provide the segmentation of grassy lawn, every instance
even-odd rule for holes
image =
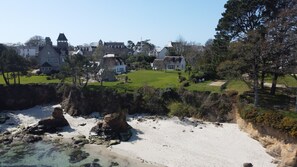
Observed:
[[[241,94],[246,91],[249,91],[250,90],[249,86],[243,81],[241,80],[233,80],[229,81],[229,82],[226,89],[227,91],[230,90],[234,90],[238,91],[239,94]]]
[[[220,92],[220,87],[218,86],[209,86],[209,84],[213,81],[206,81],[202,83],[196,83],[198,84],[191,83],[189,87],[185,88],[192,91],[196,90],[197,91],[207,91],[216,92]]]
[[[57,79],[55,79],[47,80],[47,76],[33,76],[29,77],[25,76],[21,76],[20,79],[21,84],[39,83],[57,83],[61,82]],[[0,84],[5,84],[4,80],[1,74],[0,79]],[[13,83],[13,80],[10,80],[10,83]]]
[[[288,75],[284,76],[278,77],[277,84],[281,84],[291,87],[297,87],[297,81],[292,76]],[[265,82],[272,83],[272,78],[273,77],[269,76],[265,78]]]
[[[145,85],[154,87],[155,88],[165,88],[169,87],[174,88],[179,88],[181,84],[178,79],[178,71],[165,71],[167,72],[162,71],[142,70],[138,70],[140,71],[134,71],[127,74],[116,76],[121,79],[118,80],[120,81],[112,82],[105,82],[104,81],[103,86],[110,87],[114,88],[120,91],[133,91]],[[205,81],[207,82],[200,83],[194,84],[196,83],[190,83],[190,86],[185,88],[194,91],[194,90],[199,91],[207,91],[218,92],[220,91],[220,87],[210,86],[208,85],[213,81]],[[95,87],[100,85],[100,83],[90,83],[90,84],[91,89],[95,89],[97,88]],[[128,76],[129,80],[129,82],[124,84],[123,82],[126,75]],[[186,76],[188,75],[183,72],[182,71],[182,76]]]
[[[134,71],[127,74],[116,76],[120,81],[112,82],[104,82],[102,86],[114,88],[120,91],[133,91],[145,85],[154,87],[155,88],[165,88],[169,87],[174,88],[179,88],[181,84],[178,79],[178,71],[162,71],[142,70]],[[204,91],[219,92],[221,91],[219,86],[208,86],[213,81],[207,81],[200,83],[190,83],[190,86],[185,88],[192,91]],[[59,83],[60,81],[56,79],[47,80],[47,76],[33,76],[29,77],[25,76],[21,76],[21,84],[38,83]],[[236,90],[240,93],[242,93],[249,90],[249,87],[243,81],[239,80],[233,80],[228,83],[226,90]],[[100,86],[100,82],[89,83],[89,89],[96,89]],[[128,83],[124,83],[124,79],[127,75],[129,79]],[[0,84],[4,84],[4,79],[0,76]],[[185,72],[181,72],[184,77],[188,76]],[[70,83],[70,79],[68,82]]]

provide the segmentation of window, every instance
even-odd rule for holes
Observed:
[[[175,65],[168,65],[167,68],[170,69],[175,69]]]

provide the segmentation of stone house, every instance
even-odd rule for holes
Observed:
[[[58,38],[57,41],[57,46],[53,46],[52,43],[51,39],[48,37],[45,38],[46,43],[44,47],[41,47],[38,55],[39,63],[41,72],[47,74],[53,71],[58,71],[60,70],[60,66],[64,63],[65,56],[68,55],[68,41],[66,37],[63,33],[60,33]]]
[[[123,57],[128,55],[130,51],[125,45],[124,42],[106,42],[102,43],[102,42],[103,41],[99,42],[99,46],[100,44],[104,46],[104,53],[107,54],[113,54],[118,56],[119,57]]]
[[[119,74],[126,73],[126,66],[123,60],[121,59],[123,58],[118,57],[113,54],[108,54],[104,56],[102,60],[102,63],[99,64],[101,65],[103,69],[107,69],[115,72],[115,74]]]

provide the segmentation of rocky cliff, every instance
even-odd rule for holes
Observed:
[[[28,85],[22,85],[4,86],[0,86],[0,111],[3,110],[16,110],[25,109],[33,107],[37,105],[52,103],[61,101],[61,99],[57,92],[57,85],[55,84],[39,85],[35,84],[32,84]]]

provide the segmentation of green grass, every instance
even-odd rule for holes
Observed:
[[[151,86],[155,88],[165,88],[169,87],[174,88],[179,88],[181,84],[178,79],[178,71],[160,71],[144,70],[140,70],[138,71],[134,71],[127,74],[117,76],[119,79],[119,81],[113,82],[104,82],[102,86],[109,87],[119,90],[117,91],[133,91],[143,86]],[[196,90],[197,91],[205,91],[218,92],[220,91],[220,87],[210,86],[208,85],[213,81],[205,81],[207,82],[200,83],[194,84],[196,83],[190,83],[190,86],[185,88],[192,91]],[[93,89],[97,89],[95,88],[100,85],[100,83],[90,83],[89,88]],[[124,77],[127,75],[129,79],[128,83],[123,84],[124,80]],[[188,75],[181,71],[182,75],[182,76],[186,77]]]
[[[227,91],[231,90],[235,90],[238,91],[239,94],[241,94],[246,91],[249,91],[250,89],[249,87],[244,81],[240,80],[233,80],[229,81],[229,82],[226,89]]]
[[[220,87],[218,86],[209,86],[209,84],[213,81],[204,81],[206,82],[199,83],[193,84],[195,83],[190,83],[190,86],[185,89],[187,89],[193,91],[208,91],[215,92],[217,92],[215,93],[220,92]]]
[[[20,79],[21,84],[39,83],[58,83],[61,81],[57,79],[53,79],[47,80],[47,76],[33,76],[29,77],[25,76],[21,76]],[[0,76],[0,84],[5,84],[4,80],[2,76]],[[10,80],[10,83],[13,83],[13,80]]]
[[[297,80],[291,76],[289,75],[285,75],[287,76],[282,76],[278,77],[277,84],[281,84],[291,87],[297,87]],[[265,78],[265,82],[272,83],[272,76],[268,76]]]
[[[180,88],[181,84],[178,79],[178,71],[164,71],[142,70],[134,71],[127,74],[121,75],[116,76],[120,81],[112,82],[104,82],[102,86],[113,88],[119,91],[124,92],[129,91],[133,91],[143,86],[151,86],[155,88],[169,88],[167,87],[176,88]],[[184,88],[188,90],[193,91],[203,91],[220,92],[220,86],[208,86],[213,81],[206,81],[201,83],[190,83],[190,86]],[[47,80],[47,76],[33,76],[29,77],[25,76],[21,76],[21,84],[38,83],[59,83],[60,81],[56,79]],[[227,86],[227,90],[236,90],[241,93],[250,89],[248,87],[243,81],[238,80],[230,81],[230,82]],[[89,83],[88,88],[92,89],[96,89],[100,86],[100,82]],[[124,83],[125,76],[128,76],[129,80],[128,83]],[[0,76],[0,84],[4,84],[3,78]],[[181,72],[182,76],[186,77],[188,76],[185,72]],[[70,80],[66,81],[70,83]]]

